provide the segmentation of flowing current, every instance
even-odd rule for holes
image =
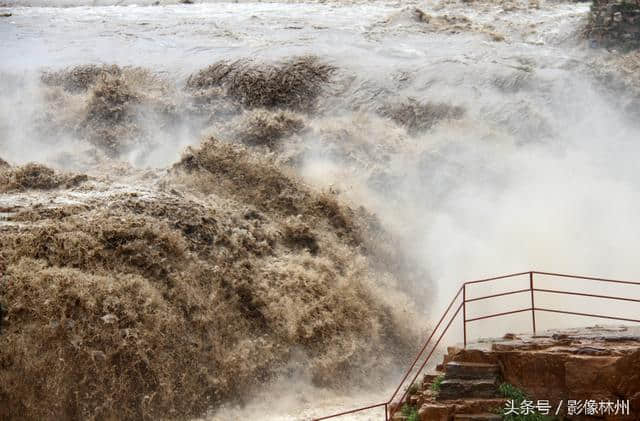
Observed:
[[[404,327],[413,323],[402,355],[378,378],[363,377],[342,389],[306,370],[307,357],[314,354],[317,367],[330,366],[334,345],[341,356],[348,343],[323,342],[325,351],[311,351],[295,340],[255,350],[262,355],[284,345],[288,351],[262,364],[285,366],[245,393],[237,389],[211,406],[202,420],[299,420],[384,400],[388,397],[424,330],[440,313],[463,279],[533,269],[623,277],[636,276],[635,241],[640,237],[637,159],[640,109],[637,54],[601,49],[581,37],[590,4],[558,1],[414,1],[238,2],[207,1],[190,4],[162,1],[10,0],[0,3],[0,11],[12,14],[0,19],[0,157],[16,167],[33,161],[61,171],[88,173],[96,186],[53,193],[29,190],[0,194],[0,227],[16,227],[6,216],[39,204],[80,207],[123,194],[157,198],[165,194],[157,180],[209,134],[256,151],[318,191],[329,192],[354,209],[363,206],[394,239],[390,265],[406,276],[376,285],[387,304],[370,311],[374,318],[387,311]],[[279,82],[293,87],[301,77],[317,78],[319,87],[301,84],[304,90],[276,105],[248,97],[268,83],[243,90],[240,79],[259,67],[290,63],[298,57],[309,57],[331,70],[325,75],[315,68],[299,77],[295,63]],[[110,66],[131,88],[119,106],[125,107],[129,98],[142,98],[121,115],[110,109],[111,120],[102,120],[94,98],[111,98],[112,91],[75,90],[63,70],[85,65]],[[220,62],[251,70],[229,79],[238,101],[217,100],[198,72]],[[347,252],[350,243],[337,233],[339,243],[326,260]],[[374,350],[355,365],[369,370],[377,364]],[[225,211],[238,201],[255,199],[234,191],[232,204],[215,204]],[[365,342],[369,331],[358,326],[353,343]],[[308,305],[306,299],[281,303],[292,307]],[[260,190],[261,175],[244,188]],[[314,254],[314,242],[298,235],[309,251]],[[320,250],[334,239],[320,235]],[[210,203],[177,190],[205,207]],[[345,419],[377,419],[373,413]],[[393,343],[378,348],[392,354]],[[260,358],[238,352],[238,359]],[[237,172],[229,186],[245,177]],[[541,318],[551,328],[557,321]],[[231,369],[225,376],[241,376]]]

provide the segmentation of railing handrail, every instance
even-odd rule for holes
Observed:
[[[404,401],[411,388],[407,387],[397,402],[397,406],[392,403],[403,386],[407,384],[407,380],[418,362],[422,358],[440,326],[450,313],[454,304],[462,293],[462,301],[458,306],[444,329],[437,338],[431,349],[411,380],[408,384],[414,384],[416,380],[423,370],[451,325],[462,309],[463,316],[463,338],[465,349],[467,345],[467,324],[475,321],[530,311],[532,315],[532,331],[536,334],[536,325],[535,312],[538,311],[607,319],[640,323],[638,319],[627,318],[577,312],[546,308],[536,306],[534,294],[536,292],[571,295],[587,297],[640,303],[640,299],[623,297],[539,288],[534,287],[534,275],[540,275],[629,285],[640,286],[640,282],[567,274],[530,270],[532,271],[521,272],[464,282],[458,290],[403,377],[388,401],[313,419],[313,421],[320,421],[384,406],[385,414],[385,421],[390,420]],[[530,307],[471,318],[467,318],[466,309],[466,304],[493,298],[527,292],[531,293],[531,303]],[[467,286],[515,277],[529,275],[529,288],[510,291],[467,299]]]
[[[550,272],[536,271],[532,271],[529,273],[535,274],[552,276],[559,277],[597,281],[612,283],[625,284],[640,286],[640,282],[634,281],[619,280],[613,279],[604,278],[592,277],[577,275],[573,275],[557,273]]]

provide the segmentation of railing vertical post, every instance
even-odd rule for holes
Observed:
[[[388,421],[388,405],[386,402],[384,406],[385,414],[385,421]]]
[[[530,282],[531,303],[532,321],[533,334],[535,335],[536,333],[536,328],[535,309],[534,292],[534,288],[533,271],[529,272]]]
[[[464,345],[465,349],[467,345],[467,332],[466,328],[467,324],[466,309],[466,283],[464,283],[463,286],[463,329]]]

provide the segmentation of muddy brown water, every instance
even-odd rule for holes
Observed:
[[[640,234],[636,220],[640,182],[634,160],[640,129],[634,118],[639,88],[625,78],[621,64],[635,60],[621,53],[591,48],[579,35],[589,6],[583,3],[502,1],[492,2],[199,2],[189,5],[160,1],[66,1],[10,0],[0,7],[13,15],[0,19],[0,157],[17,166],[34,160],[58,169],[90,174],[91,181],[63,192],[22,191],[0,194],[2,208],[64,207],[98,203],[104,206],[114,197],[131,193],[150,200],[165,195],[163,176],[187,148],[213,134],[234,144],[251,137],[255,155],[273,157],[276,166],[286,168],[314,189],[334,192],[342,203],[366,207],[397,240],[398,266],[417,261],[416,274],[407,285],[384,285],[414,303],[406,306],[407,319],[434,319],[462,280],[532,268],[625,278],[636,276],[632,245]],[[309,110],[251,110],[215,90],[194,94],[185,88],[188,76],[215,62],[245,60],[271,64],[311,54],[336,70]],[[288,373],[247,397],[243,407],[227,402],[208,419],[301,419],[384,399],[399,371],[356,392],[317,386],[304,367],[305,358],[290,356]],[[115,83],[74,93],[42,85],[41,72],[88,64],[143,68],[124,77],[125,96]],[[20,226],[13,211],[0,213],[0,227]],[[110,120],[92,120],[86,116],[97,109]],[[514,320],[497,329],[517,329],[522,321]],[[90,107],[109,97],[107,109]],[[496,325],[481,328],[489,336]],[[352,419],[376,419],[370,413]],[[187,188],[179,194],[197,195]],[[245,194],[232,200],[248,200]]]

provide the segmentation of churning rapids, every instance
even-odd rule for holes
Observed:
[[[385,399],[460,279],[531,268],[633,277],[637,259],[634,245],[640,237],[637,158],[640,147],[640,57],[636,54],[594,48],[582,35],[589,4],[546,0],[249,2],[208,1],[191,4],[146,0],[5,0],[0,3],[0,241],[0,303],[3,309],[0,337],[0,419],[120,419],[299,420]],[[374,419],[374,413],[350,419]]]

